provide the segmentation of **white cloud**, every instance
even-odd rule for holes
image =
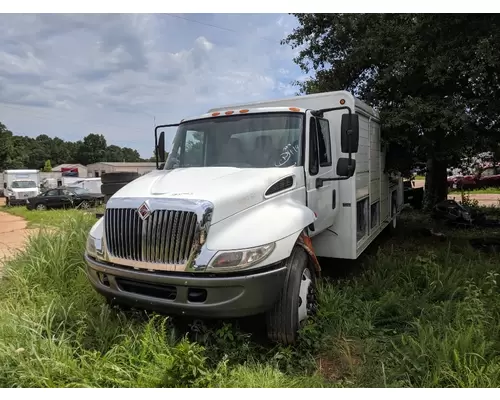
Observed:
[[[137,148],[144,157],[152,153],[152,129],[154,116],[157,123],[172,123],[188,116],[200,114],[215,106],[292,95],[297,91],[289,84],[301,75],[297,66],[293,64],[293,49],[278,44],[295,23],[294,17],[286,15],[260,14],[199,14],[175,15],[117,14],[89,15],[40,14],[36,15],[0,15],[0,120],[16,133],[33,136],[44,133],[70,140],[78,140],[90,132],[104,133],[109,143]],[[199,22],[185,21],[185,17]]]

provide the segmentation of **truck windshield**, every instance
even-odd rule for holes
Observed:
[[[303,121],[305,116],[301,113],[283,112],[226,116],[186,122],[180,125],[175,136],[172,150],[166,162],[165,169],[169,169],[193,167],[215,167],[262,168],[285,167],[301,165]]]
[[[35,182],[30,180],[26,181],[13,181],[12,184],[12,188],[19,189],[32,188],[36,188],[37,186]]]

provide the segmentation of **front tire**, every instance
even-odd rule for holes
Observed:
[[[272,341],[281,343],[285,345],[295,344],[298,337],[298,332],[301,327],[314,312],[316,308],[316,277],[315,272],[310,265],[306,252],[301,247],[295,246],[290,257],[283,262],[287,267],[287,273],[281,294],[274,306],[266,315],[266,321],[268,338]]]
[[[43,211],[47,210],[47,207],[43,204],[37,204],[35,208],[36,208],[37,211]]]

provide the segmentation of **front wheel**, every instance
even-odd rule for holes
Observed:
[[[299,330],[306,321],[315,311],[317,306],[316,291],[316,278],[315,273],[308,261],[308,257],[305,251],[297,245],[288,259],[283,262],[287,268],[287,273],[281,294],[274,306],[266,315],[266,321],[268,338],[272,341],[281,343],[287,345],[294,344],[297,340]]]

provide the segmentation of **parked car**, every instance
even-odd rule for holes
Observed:
[[[450,176],[447,180],[449,188],[455,190],[459,189],[470,190],[478,188],[478,177],[471,175],[462,176]]]
[[[104,200],[104,195],[89,192],[87,189],[70,187],[62,187],[55,189],[50,189],[34,197],[29,198],[26,203],[27,210],[41,210],[67,208],[81,208],[85,209],[102,204]]]
[[[475,175],[471,174],[463,176],[462,175],[452,176],[448,176],[448,185],[450,189],[462,189],[466,190],[481,189],[493,187],[497,188],[500,187],[500,167],[487,167],[482,170]]]

